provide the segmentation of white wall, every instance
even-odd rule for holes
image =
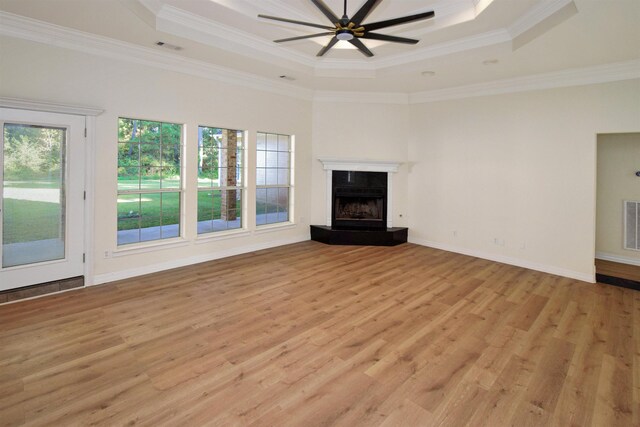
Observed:
[[[409,212],[410,237],[412,241],[587,280],[592,279],[595,247],[595,157],[596,137],[598,133],[639,131],[640,127],[640,80],[430,103],[412,106],[410,125],[409,158],[412,163],[408,183],[410,197]]]
[[[328,102],[315,102],[313,108],[313,126],[312,177],[311,224],[324,225],[326,221],[326,172],[318,158],[329,157],[364,160],[385,160],[403,162],[398,172],[392,175],[393,199],[388,213],[393,221],[393,226],[407,226],[406,216],[408,208],[407,179],[407,144],[409,133],[408,105]]]
[[[0,38],[1,53],[0,68],[0,96],[21,98],[97,107],[106,110],[96,121],[95,213],[93,259],[98,281],[105,281],[166,267],[246,251],[277,244],[308,239],[308,222],[302,223],[299,218],[309,217],[311,174],[307,165],[311,164],[311,102],[296,99],[140,65],[9,38]],[[112,256],[116,246],[116,204],[117,120],[119,116],[171,121],[185,124],[188,137],[186,148],[186,166],[193,165],[197,156],[197,125],[207,125],[249,130],[249,147],[255,147],[255,132],[259,130],[296,135],[296,185],[295,214],[298,225],[289,229],[263,234],[251,233],[242,237],[196,244],[195,211],[195,168],[185,175],[189,190],[186,195],[187,214],[184,246],[157,250],[146,253],[128,253],[123,256]],[[255,155],[249,150],[249,182],[256,180],[251,167],[255,163]],[[249,209],[250,224],[255,211]]]
[[[640,178],[635,175],[636,171],[640,170],[640,133],[629,133],[625,134],[604,134],[598,136],[597,165],[597,213],[596,254],[601,257],[613,257],[622,260],[640,263],[640,251],[624,249],[623,234],[623,200],[630,200],[640,201]]]
[[[0,95],[104,108],[106,112],[97,118],[95,186],[94,267],[100,282],[166,267],[308,238],[308,223],[323,224],[325,219],[326,181],[318,156],[405,162],[393,179],[394,201],[391,212],[395,225],[410,227],[410,241],[588,280],[593,277],[593,257],[595,250],[595,204],[596,134],[640,131],[640,80],[412,105],[321,102],[314,103],[209,80],[14,39],[1,38]],[[250,233],[242,237],[195,244],[194,191],[187,192],[186,244],[180,247],[114,257],[103,255],[116,249],[116,135],[118,115],[185,123],[190,136],[187,142],[187,160],[195,161],[195,128],[201,124],[249,130],[251,145],[257,129],[297,135],[295,228],[264,234]],[[186,177],[192,188],[196,177],[191,171]],[[256,160],[249,155],[249,167]]]

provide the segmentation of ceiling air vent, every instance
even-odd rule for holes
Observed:
[[[624,233],[625,237],[624,242],[624,248],[632,250],[640,250],[640,234],[639,236],[640,228],[640,202],[636,201],[624,201]]]
[[[159,41],[155,43],[157,46],[165,48],[170,50],[179,51],[183,49],[181,46],[174,45],[169,43],[161,42],[163,41]]]

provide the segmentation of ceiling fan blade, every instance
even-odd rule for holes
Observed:
[[[334,36],[329,42],[329,43],[320,50],[317,55],[318,57],[322,56],[334,46],[338,41],[337,37]]]
[[[367,32],[359,38],[379,40],[383,41],[400,43],[411,44],[417,44],[420,40],[387,35]]]
[[[432,11],[398,18],[377,22],[364,25],[367,32],[368,31],[373,31],[379,29],[408,23],[420,20],[428,19],[434,17],[435,13]]]
[[[357,38],[352,38],[354,39],[349,40],[350,43],[358,48],[365,56],[370,57],[374,56],[374,54]]]
[[[324,33],[321,33],[309,35],[294,37],[276,40],[274,40],[275,43],[279,43],[292,41],[306,39],[324,36],[333,35],[334,35],[334,32],[328,32]]]
[[[340,20],[331,10],[322,0],[311,0],[322,13],[334,24],[340,21]]]
[[[329,26],[311,23],[300,21],[283,18],[276,17],[265,15],[258,15],[258,17],[266,19],[274,20],[289,23],[308,26],[328,30],[332,30],[335,28]]]
[[[379,5],[382,0],[367,0],[365,4],[361,7],[351,19],[350,21],[358,25]]]

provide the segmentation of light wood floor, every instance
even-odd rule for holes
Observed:
[[[595,285],[409,244],[396,247],[343,247],[307,242],[54,296],[0,306],[0,424],[64,426],[77,425],[199,425],[312,426],[317,425],[374,426],[636,426],[640,425],[640,292],[603,285]]]

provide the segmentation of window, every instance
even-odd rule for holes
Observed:
[[[244,131],[201,126],[198,130],[198,224],[198,234],[203,234],[228,230],[239,229],[243,227],[242,219],[244,192]]]
[[[118,125],[118,190],[117,213],[118,217],[117,236],[118,245],[122,245],[171,238],[180,236],[181,197],[182,184],[181,167],[182,135],[183,127],[179,124],[124,118],[119,118]]]
[[[256,202],[256,225],[263,225],[290,221],[290,205],[292,185],[292,174],[293,154],[291,136],[269,133],[257,133]]]

